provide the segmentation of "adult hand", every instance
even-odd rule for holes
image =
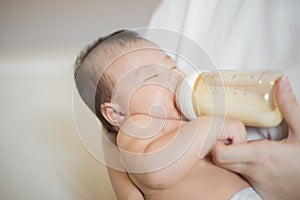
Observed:
[[[288,126],[288,137],[281,141],[262,140],[240,144],[226,145],[219,143],[216,145],[212,153],[214,162],[218,165],[232,171],[239,173],[249,181],[250,183],[261,196],[264,199],[282,199],[300,199],[300,108],[292,91],[288,78],[285,75],[279,82],[277,88],[277,100]]]

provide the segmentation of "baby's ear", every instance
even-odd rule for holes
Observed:
[[[122,114],[119,110],[115,109],[117,108],[117,106],[110,102],[106,102],[102,104],[101,105],[101,111],[103,116],[111,125],[120,127],[120,126],[124,120],[125,119],[124,114]]]

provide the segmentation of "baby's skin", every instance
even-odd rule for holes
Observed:
[[[151,137],[151,133],[153,133],[153,127],[148,126],[150,122],[159,121],[159,125],[163,120],[140,114],[134,115],[129,119],[125,121],[121,130],[118,135],[117,140],[118,145],[123,152],[124,166],[129,172],[129,176],[133,182],[143,193],[146,199],[228,199],[242,189],[249,186],[240,176],[218,167],[212,164],[209,156],[205,156],[212,146],[215,136],[210,135],[208,140],[208,133],[212,135],[212,131],[209,131],[212,120],[219,120],[208,117],[202,117],[192,121],[187,122],[179,120],[165,120],[164,125],[161,130]],[[223,130],[218,137],[219,140],[225,140],[229,139],[233,142],[239,142],[244,140],[243,124],[228,118],[225,123]],[[145,134],[142,138],[131,135],[129,131],[135,126],[139,126],[144,128],[149,137]],[[152,153],[155,155],[154,158],[143,157],[144,154],[148,155]],[[190,141],[182,139],[187,137]],[[172,162],[166,164],[165,160]],[[135,130],[130,131],[134,134]],[[172,154],[167,153],[172,151]]]
[[[126,54],[113,63],[108,71],[111,75],[115,88],[111,104],[103,105],[103,111],[109,106],[114,106],[113,116],[115,125],[120,127],[117,137],[117,145],[119,146],[124,167],[135,186],[140,189],[146,199],[229,199],[236,193],[249,185],[246,181],[236,174],[216,166],[211,161],[209,152],[218,140],[227,143],[237,143],[246,141],[246,130],[242,123],[233,119],[218,117],[202,116],[197,119],[189,121],[185,120],[176,106],[176,101],[174,93],[176,83],[182,78],[182,74],[176,66],[172,59],[168,56],[154,44],[150,44],[153,48],[143,49]]]

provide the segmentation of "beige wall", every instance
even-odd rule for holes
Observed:
[[[72,115],[72,91],[73,87],[72,72],[72,65],[77,54],[82,47],[99,36],[114,30],[122,28],[132,28],[146,26],[153,10],[160,0],[92,0],[88,1],[70,0],[54,0],[50,1],[30,0],[1,0],[0,5],[0,107],[1,111],[0,118],[0,199],[60,200],[93,199],[115,199],[104,165],[96,161],[85,149],[81,143],[76,131]]]

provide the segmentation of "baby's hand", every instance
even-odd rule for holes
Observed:
[[[246,129],[244,125],[241,121],[231,118],[226,118],[224,124],[223,128],[220,135],[218,139],[218,141],[222,141],[226,144],[231,144],[242,143],[247,141],[247,134]]]
[[[200,122],[204,122],[200,125],[203,125],[201,126],[207,125],[207,136],[205,139],[200,151],[200,158],[204,158],[214,147],[215,143],[221,142],[227,144],[234,144],[246,142],[247,138],[246,128],[242,122],[232,118],[228,118],[213,116],[202,116],[204,117],[200,117]]]

